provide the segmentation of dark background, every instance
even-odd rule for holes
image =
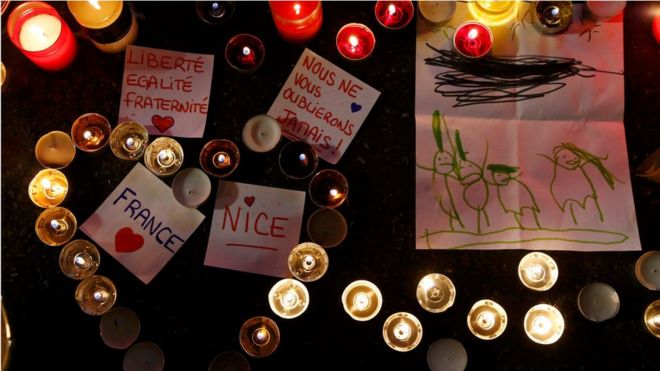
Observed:
[[[522,287],[515,269],[525,251],[416,251],[414,247],[414,91],[415,21],[403,30],[387,31],[375,21],[372,2],[343,4],[324,2],[324,27],[308,47],[383,93],[336,169],[347,175],[351,189],[348,202],[339,208],[349,222],[349,236],[340,247],[329,249],[330,269],[320,281],[308,284],[312,303],[301,317],[290,320],[280,319],[268,308],[267,295],[276,278],[202,266],[212,216],[212,200],[199,208],[208,218],[150,284],[146,286],[104,252],[98,273],[113,279],[118,289],[118,305],[134,309],[143,321],[139,341],[154,341],[164,349],[168,370],[204,370],[215,355],[226,350],[241,351],[237,337],[242,323],[253,315],[268,315],[278,323],[282,336],[278,351],[263,359],[248,358],[253,369],[373,369],[426,370],[426,351],[434,340],[451,336],[464,344],[469,356],[468,369],[660,369],[660,340],[646,333],[641,319],[644,308],[660,295],[641,286],[634,277],[634,264],[641,252],[599,253],[551,252],[560,267],[559,281],[550,291],[538,293]],[[77,282],[64,276],[58,269],[59,247],[45,247],[34,234],[34,222],[42,210],[31,204],[26,191],[31,178],[41,169],[32,152],[38,137],[54,129],[69,132],[72,121],[85,112],[99,112],[116,124],[124,56],[103,53],[79,38],[79,56],[68,70],[52,74],[36,68],[9,42],[3,29],[2,59],[8,71],[7,87],[2,94],[2,295],[13,334],[10,369],[118,370],[125,352],[106,348],[99,336],[99,317],[84,315],[73,298]],[[184,167],[195,166],[200,148],[209,138],[230,138],[241,147],[241,164],[231,180],[305,191],[308,181],[286,179],[277,168],[277,150],[265,155],[248,152],[240,141],[242,127],[248,118],[267,111],[303,49],[278,38],[267,3],[239,3],[233,18],[223,26],[210,27],[197,18],[192,3],[134,3],[141,16],[137,45],[216,55],[210,108],[204,139],[180,139],[186,154]],[[651,10],[660,4],[629,3],[625,13],[625,124],[630,168],[634,169],[659,146],[658,96],[660,48],[651,37]],[[107,148],[96,156],[79,152],[71,165],[63,170],[70,182],[70,192],[63,205],[73,211],[80,223],[86,220],[135,164],[115,158]],[[640,236],[644,250],[659,249],[660,185],[631,175]],[[541,301],[559,306],[568,328],[556,344],[541,347],[528,339],[521,324],[526,310]],[[592,323],[580,316],[575,299],[585,284],[596,281],[610,283],[619,293],[622,307],[616,318],[602,323]],[[227,39],[240,32],[250,32],[263,39],[267,49],[265,63],[255,75],[240,75],[229,68],[222,55]],[[343,310],[340,299],[344,286],[356,279],[368,279],[380,287],[385,301],[379,316],[365,323],[354,321]],[[493,341],[480,341],[469,332],[465,318],[473,302],[488,297],[502,304],[510,318],[505,334]],[[431,314],[419,307],[414,295],[419,278],[432,271],[448,275],[458,288],[456,304],[443,314]],[[425,330],[421,344],[411,352],[401,353],[389,349],[380,335],[385,318],[397,311],[408,311],[419,317]],[[340,58],[333,43],[339,27],[353,21],[365,23],[374,30],[378,41],[372,58],[353,64]],[[308,197],[304,220],[315,210]],[[322,160],[320,168],[331,167]],[[74,238],[86,238],[79,231]]]

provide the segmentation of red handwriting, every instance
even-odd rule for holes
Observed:
[[[285,238],[286,235],[275,231],[284,231],[284,226],[277,224],[280,222],[288,221],[289,218],[279,217],[272,217],[269,223],[269,216],[264,212],[260,212],[253,218],[253,222],[249,222],[253,215],[248,210],[244,214],[243,228],[242,229],[244,233],[248,233],[253,232],[259,235],[277,238]],[[225,211],[222,226],[223,231],[226,227],[229,219],[229,225],[234,233],[238,230],[240,220],[243,209],[239,206],[235,217],[235,220],[229,205],[225,206]]]
[[[302,66],[315,75],[316,75],[321,82],[325,82],[329,86],[334,86],[336,82],[336,73],[330,70],[325,66],[323,61],[317,60],[315,56],[306,55],[303,61]],[[353,98],[356,98],[358,93],[362,91],[363,87],[352,81],[352,79],[343,79],[339,84],[338,89]],[[309,91],[310,83],[303,80],[303,76],[296,72],[295,80],[295,84],[315,95],[317,98],[321,96],[320,87],[315,87],[310,90]]]
[[[303,61],[302,66],[315,75],[323,82],[324,82],[329,86],[334,86],[335,82],[336,73],[327,69],[324,65],[322,61],[316,61],[316,58],[314,56],[306,55]]]
[[[142,109],[151,109],[160,111],[164,111],[188,113],[196,113],[207,114],[208,110],[208,97],[204,97],[201,102],[196,102],[193,100],[182,100],[144,96],[134,92],[128,91],[122,101],[122,102],[126,107],[130,107]]]
[[[148,91],[151,90],[174,90],[186,92],[192,92],[192,75],[185,78],[174,78],[170,76],[159,77],[152,75],[129,73],[126,78],[126,85],[140,87]]]
[[[314,97],[319,98],[321,97],[321,86],[313,83],[311,81],[308,77],[303,74],[296,72],[294,78],[294,84],[309,93],[314,95]]]
[[[354,124],[349,120],[341,120],[333,115],[333,113],[325,108],[326,107],[319,106],[317,102],[310,100],[303,95],[297,93],[291,88],[286,88],[283,92],[283,98],[297,106],[297,107],[306,111],[318,119],[322,120],[327,124],[338,129],[347,136],[351,136],[353,134]],[[294,114],[293,111],[289,111]]]
[[[356,98],[358,92],[364,89],[363,88],[363,87],[356,84],[351,80],[349,79],[348,81],[344,80],[341,81],[339,85],[339,90],[341,90],[351,97]]]
[[[141,49],[128,48],[126,52],[126,64],[145,65],[152,69],[175,70],[186,72],[204,73],[205,64],[202,56],[190,59],[183,57],[175,57],[170,55],[152,52],[147,50]]]

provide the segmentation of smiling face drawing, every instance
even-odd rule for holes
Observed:
[[[460,182],[464,185],[469,185],[478,181],[482,178],[482,171],[480,167],[475,163],[469,160],[460,160],[458,164],[458,175]]]
[[[580,159],[578,155],[567,149],[563,148],[555,151],[554,159],[555,163],[561,167],[569,170],[573,170],[577,168],[580,164]]]
[[[451,153],[444,151],[437,151],[434,157],[434,171],[439,174],[446,175],[454,171],[454,164],[455,162],[454,157]]]

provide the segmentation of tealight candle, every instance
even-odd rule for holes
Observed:
[[[414,17],[414,6],[411,0],[399,0],[397,1],[377,1],[374,8],[377,21],[384,27],[390,29],[400,29],[408,25]]]
[[[349,23],[342,27],[338,32],[336,38],[336,46],[339,53],[345,58],[352,61],[356,61],[363,60],[370,56],[375,48],[376,40],[374,33],[364,24],[354,23]]]
[[[454,49],[463,56],[470,58],[479,58],[484,56],[491,51],[494,41],[492,32],[486,25],[473,21],[467,21],[457,27],[454,33],[453,41]]]
[[[4,303],[1,303],[1,319],[0,323],[1,339],[1,347],[0,351],[1,361],[1,370],[7,370],[8,362],[10,357],[9,357],[12,345],[12,336],[10,327],[9,323],[4,306]],[[4,7],[4,1],[3,4]]]
[[[304,142],[298,141],[294,141],[286,144],[281,148],[278,159],[280,170],[288,177],[296,179],[302,179],[311,175],[316,169],[318,165],[318,155],[315,149],[310,145]]]
[[[658,338],[660,338],[660,300],[656,300],[647,306],[644,313],[644,320],[645,326],[649,333]]]
[[[660,44],[660,12],[653,17],[652,26],[652,33],[656,41],[656,43]]]
[[[267,115],[256,115],[248,120],[243,128],[242,135],[243,142],[248,149],[255,152],[262,153],[267,152],[275,148],[279,142],[281,137],[281,129],[280,125],[275,118]]]
[[[182,205],[189,208],[196,208],[205,202],[211,194],[211,183],[209,177],[201,170],[197,168],[188,168],[179,172],[175,177],[172,184],[172,191],[175,198]]]
[[[538,291],[544,291],[548,290],[556,283],[558,276],[558,268],[555,261],[548,255],[540,252],[533,252],[524,256],[521,260],[518,267],[518,274],[521,281],[525,287]]]
[[[518,1],[504,1],[482,0],[477,0],[468,3],[468,8],[471,14],[476,20],[489,26],[497,26],[505,24],[513,20],[518,13],[519,3]]]
[[[253,35],[244,33],[233,36],[228,42],[225,49],[225,59],[229,66],[242,73],[252,73],[259,69],[263,62],[265,57],[265,48],[263,42],[257,37]]]
[[[562,32],[570,25],[573,15],[573,6],[571,1],[538,1],[535,5],[531,5],[533,24],[538,30],[544,33],[551,34]]]
[[[415,348],[421,341],[423,332],[421,322],[413,315],[406,312],[399,312],[391,315],[385,322],[383,328],[383,337],[387,345],[394,350],[402,352],[406,352]]]
[[[206,173],[214,177],[223,178],[232,174],[238,166],[240,161],[240,153],[238,148],[232,141],[225,139],[213,139],[205,144],[200,153],[199,161],[202,168]]]
[[[153,173],[158,176],[168,176],[177,172],[183,163],[184,155],[181,145],[174,139],[167,137],[161,137],[156,139],[146,147],[144,155],[144,161],[147,168]]]
[[[62,131],[52,131],[40,137],[35,147],[35,155],[37,160],[42,166],[50,168],[59,169],[64,168],[72,162],[76,153],[76,148],[70,136]]]
[[[416,296],[419,303],[424,309],[432,313],[437,313],[444,312],[454,304],[456,292],[454,284],[447,276],[436,273],[432,273],[423,277],[418,284],[416,292]]]
[[[60,204],[65,198],[68,192],[68,181],[65,175],[61,171],[50,169],[45,169],[38,172],[30,182],[28,191],[31,201],[37,206],[44,208],[56,206]]]
[[[291,43],[303,44],[315,37],[320,30],[323,19],[323,14],[320,0],[312,1],[269,1],[271,11],[274,23],[281,37],[285,40]]]
[[[95,113],[87,113],[77,118],[74,122],[71,129],[71,137],[76,147],[81,150],[87,152],[94,152],[104,147],[108,142],[112,129],[108,120],[102,115]]]
[[[219,354],[212,360],[208,368],[208,371],[250,371],[250,366],[248,360],[241,354],[237,352],[231,351],[227,351]]]
[[[98,275],[93,275],[81,281],[78,286],[75,293],[75,298],[83,312],[89,315],[101,315],[109,311],[113,306],[116,300],[117,295],[116,288],[113,282],[106,277]]]
[[[477,337],[484,340],[491,340],[500,336],[506,328],[507,324],[507,315],[504,309],[497,303],[490,300],[484,299],[476,302],[472,307],[467,317],[467,322],[469,330]]]
[[[615,289],[604,283],[597,282],[586,285],[582,288],[578,296],[578,307],[582,315],[589,320],[596,322],[601,322],[615,317],[619,310],[620,304],[619,297]]]
[[[309,304],[309,294],[307,289],[304,284],[296,280],[287,278],[279,281],[272,287],[268,295],[269,304],[274,313],[283,318],[287,319],[296,318],[306,311]]]
[[[77,229],[77,222],[75,216],[67,209],[62,207],[56,206],[44,210],[37,219],[35,225],[35,231],[39,239],[45,244],[51,246],[59,246],[64,244],[72,238]]]
[[[0,62],[0,86],[3,92],[4,90],[6,85],[5,83],[7,76],[7,74],[6,69],[4,63]]]
[[[596,19],[601,20],[607,20],[615,17],[622,13],[626,5],[627,1],[617,1],[587,0],[586,4],[590,14]]]
[[[78,280],[81,280],[93,275],[97,270],[100,263],[100,255],[98,249],[91,242],[81,239],[68,242],[60,252],[59,259],[59,265],[61,270],[67,277]]]
[[[338,171],[331,169],[325,169],[315,174],[311,179],[308,190],[312,202],[318,206],[324,208],[336,208],[343,204],[347,197],[348,193],[348,183],[344,175]]]
[[[449,21],[454,16],[456,9],[456,1],[418,1],[418,9],[423,18],[432,24],[440,24]]]
[[[75,58],[77,51],[77,44],[73,34],[67,25],[53,7],[43,2],[25,2],[16,7],[9,16],[6,29],[10,39],[26,57],[42,69],[50,71],[57,71],[66,68]]]
[[[161,371],[164,369],[165,357],[161,348],[156,344],[152,342],[143,342],[132,345],[125,353],[123,361],[123,371]]]
[[[140,320],[136,313],[130,309],[122,307],[116,307],[104,314],[100,322],[100,335],[103,341],[109,348],[122,350],[130,347],[137,339],[140,332]]]
[[[135,16],[131,8],[125,5],[123,1],[107,1],[101,0],[97,1],[92,0],[88,1],[68,1],[68,7],[71,13],[79,24],[87,29],[89,37],[94,45],[100,50],[107,53],[118,53],[124,51],[126,47],[134,42],[137,37],[138,31],[138,24]]]
[[[198,17],[205,22],[212,25],[218,25],[224,23],[230,19],[235,10],[236,6],[234,1],[196,1],[195,6]]]
[[[635,274],[638,280],[642,285],[650,290],[660,290],[660,251],[648,251],[639,257],[635,266]]]
[[[333,209],[323,208],[325,209],[319,209],[312,213],[308,219],[307,224],[307,233],[312,241],[326,248],[334,247],[340,244],[346,237],[348,229],[347,222],[341,213]]]
[[[327,271],[329,263],[329,259],[325,250],[319,245],[315,243],[306,242],[296,245],[289,254],[288,261],[289,269],[293,276],[304,282],[311,282],[320,279]]]
[[[140,159],[144,153],[148,140],[148,133],[145,127],[137,122],[128,121],[119,124],[112,130],[109,141],[110,143],[110,147],[115,156],[123,160],[127,160],[136,161]]]
[[[257,358],[265,357],[273,353],[278,347],[280,340],[280,332],[276,323],[268,317],[259,316],[248,319],[241,327],[239,337],[239,341],[242,348],[248,355]]]
[[[527,311],[524,320],[524,326],[525,332],[530,339],[536,343],[546,345],[555,343],[562,335],[565,327],[563,318],[559,310],[552,306],[545,304],[538,304]]]
[[[350,317],[358,321],[367,321],[375,317],[379,312],[382,306],[382,296],[380,291],[376,285],[366,280],[357,280],[348,285],[343,292],[342,297],[343,308]]]
[[[431,371],[463,371],[467,366],[468,359],[466,350],[460,342],[454,339],[446,338],[437,340],[429,347],[427,354],[427,363]]]

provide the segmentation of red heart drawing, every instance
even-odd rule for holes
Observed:
[[[251,197],[246,197],[244,198],[244,202],[250,207],[252,206],[255,201],[255,196],[249,196]]]
[[[130,227],[124,227],[117,232],[115,236],[115,248],[116,252],[123,253],[128,253],[133,252],[138,250],[142,247],[144,243],[144,239],[141,235],[134,233]]]
[[[162,117],[162,116],[156,114],[152,116],[151,121],[156,128],[162,133],[164,132],[173,126],[175,122],[173,117],[169,116]]]

